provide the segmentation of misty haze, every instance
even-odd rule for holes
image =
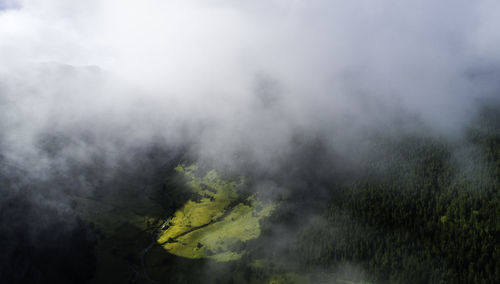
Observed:
[[[0,283],[256,283],[279,284],[312,283],[500,283],[500,8],[499,0],[398,1],[394,0],[231,0],[0,0]]]

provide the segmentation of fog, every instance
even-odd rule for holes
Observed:
[[[5,176],[22,176],[9,191],[30,183],[29,178],[44,182],[56,176],[66,178],[74,177],[75,165],[100,165],[110,176],[118,163],[133,164],[138,152],[157,145],[170,149],[184,149],[199,161],[209,161],[221,167],[279,174],[284,163],[302,163],[311,167],[311,162],[296,152],[298,144],[321,140],[324,153],[317,171],[328,167],[328,159],[340,156],[354,162],[369,154],[370,134],[422,133],[454,140],[461,137],[466,126],[472,122],[485,102],[497,101],[500,69],[500,33],[498,16],[500,2],[492,0],[408,1],[255,0],[251,1],[195,0],[104,0],[71,1],[55,0],[0,0],[0,160]],[[92,181],[77,179],[75,187],[86,191],[92,189]],[[59,186],[39,188],[58,194]],[[49,198],[45,202],[54,207],[63,206]],[[292,180],[300,187],[301,175]]]
[[[14,160],[35,150],[37,135],[46,130],[66,132],[81,129],[95,133],[104,144],[117,140],[134,146],[159,136],[170,144],[195,143],[200,156],[217,157],[230,164],[235,153],[245,150],[261,164],[269,163],[272,156],[284,152],[294,135],[305,133],[351,143],[370,129],[391,127],[391,121],[400,120],[402,115],[419,120],[437,133],[459,135],[462,128],[475,114],[481,101],[494,95],[497,85],[499,55],[496,48],[500,43],[495,10],[499,8],[495,1],[447,1],[437,4],[432,1],[414,1],[405,4],[394,1],[348,3],[344,1],[196,1],[53,1],[5,1],[0,16],[0,36],[3,142]]]

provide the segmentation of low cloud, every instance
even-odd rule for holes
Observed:
[[[476,113],[482,100],[495,96],[498,86],[497,80],[499,56],[495,46],[499,45],[494,1],[439,3],[423,1],[402,4],[394,1],[348,3],[344,1],[255,1],[251,3],[219,1],[79,1],[70,4],[63,1],[34,1],[5,2],[0,15],[0,51],[3,56],[0,72],[4,145],[12,156],[21,156],[33,150],[40,132],[49,131],[71,132],[80,129],[91,132],[104,144],[122,141],[133,146],[160,137],[172,144],[193,143],[201,156],[230,161],[237,153],[247,152],[262,164],[270,163],[270,157],[284,154],[295,136],[303,133],[322,136],[349,144],[356,140],[369,129],[392,127],[392,123],[404,116],[416,118],[439,133],[457,135]]]

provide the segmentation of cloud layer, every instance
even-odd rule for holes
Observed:
[[[320,136],[347,146],[360,139],[367,130],[390,128],[403,116],[417,119],[437,133],[459,135],[463,127],[474,115],[482,101],[496,97],[498,88],[500,33],[495,13],[500,7],[496,1],[413,1],[402,3],[395,1],[289,1],[280,0],[266,1],[179,0],[161,1],[48,1],[4,1],[0,13],[0,85],[2,138],[5,156],[20,163],[32,159],[38,160],[40,134],[48,132],[63,133],[75,138],[78,132],[92,133],[96,140],[94,146],[112,156],[121,147],[133,147],[159,139],[174,145],[193,144],[199,155],[229,163],[244,152],[263,166],[285,153],[296,136]],[[94,148],[85,146],[76,139],[76,146],[66,154],[84,159]]]

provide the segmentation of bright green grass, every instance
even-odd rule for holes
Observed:
[[[175,169],[179,172],[184,174],[188,180],[187,184],[200,198],[199,202],[190,200],[167,221],[168,229],[162,232],[158,240],[165,250],[175,255],[188,258],[210,258],[220,261],[227,261],[239,259],[245,251],[238,249],[241,243],[259,237],[261,232],[259,221],[263,218],[269,216],[276,206],[272,204],[267,204],[253,196],[240,203],[236,202],[238,197],[237,188],[243,182],[237,183],[223,180],[216,171],[212,170],[202,177],[195,176],[196,165],[185,167],[181,165]]]

